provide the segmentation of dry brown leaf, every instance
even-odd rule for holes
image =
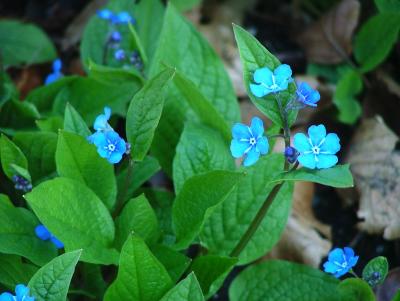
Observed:
[[[305,48],[306,53],[309,60],[316,63],[329,64],[341,63],[352,51],[352,39],[354,31],[357,25],[360,11],[360,3],[356,0],[343,0],[320,19],[309,27],[305,32],[300,35],[298,40]]]
[[[400,204],[399,200],[400,190],[400,152],[394,150],[398,137],[386,126],[381,118],[377,118],[365,119],[359,128],[351,144],[351,148],[349,152],[348,162],[350,163],[356,186],[360,193],[360,203],[358,213],[358,217],[365,220],[359,224],[360,229],[372,233],[383,233],[384,239],[395,239],[400,237]]]
[[[314,184],[307,182],[299,182],[295,184],[293,210],[285,230],[280,241],[267,256],[266,258],[283,259],[306,264],[314,267],[318,267],[322,258],[327,255],[332,246],[331,242],[327,239],[323,238],[319,233],[323,233],[326,237],[330,237],[330,226],[323,224],[316,219],[312,211],[311,204],[314,193]]]

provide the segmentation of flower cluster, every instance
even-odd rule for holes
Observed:
[[[15,296],[8,292],[2,293],[0,296],[0,301],[35,301],[35,298],[30,296],[29,295],[29,288],[26,286],[22,284],[18,284],[15,289],[16,296],[15,294]]]
[[[105,106],[104,110],[104,114],[99,115],[95,120],[93,127],[96,131],[95,133],[87,137],[88,141],[93,144],[97,147],[97,151],[102,158],[106,158],[110,163],[115,164],[121,161],[123,155],[128,149],[125,141],[114,130],[109,124],[108,121],[111,116],[111,109]]]
[[[13,181],[15,185],[15,189],[20,190],[24,192],[27,192],[32,190],[32,185],[28,180],[23,177],[19,175],[15,175],[12,177],[12,181]]]
[[[358,260],[359,256],[355,256],[354,250],[348,247],[343,248],[345,249],[336,248],[329,253],[328,257],[328,261],[324,263],[323,267],[324,267],[325,272],[332,274],[337,278],[341,277],[347,273],[352,271],[352,269],[356,264]]]
[[[63,73],[61,72],[62,66],[62,61],[59,59],[57,59],[53,62],[52,67],[52,73],[51,73],[46,77],[45,81],[45,85],[47,85],[56,81],[60,78],[63,77]]]
[[[35,228],[35,233],[38,238],[44,241],[50,240],[56,247],[57,249],[61,249],[64,248],[64,244],[53,235],[52,234],[43,224],[39,225]]]
[[[114,12],[108,9],[102,9],[97,12],[98,17],[104,20],[108,21],[112,24],[127,24],[129,23],[134,24],[135,20],[128,12],[124,11],[118,13],[114,13]]]

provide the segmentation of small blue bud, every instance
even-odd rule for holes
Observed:
[[[122,40],[122,36],[121,36],[120,32],[116,31],[113,31],[110,37],[111,42],[118,43]]]
[[[121,61],[125,59],[125,51],[123,49],[119,49],[115,51],[114,56],[116,60]]]
[[[299,152],[294,148],[290,146],[289,146],[285,148],[284,154],[288,162],[291,164],[295,163],[297,160],[298,155],[299,157]]]

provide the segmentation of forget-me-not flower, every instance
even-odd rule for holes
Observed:
[[[122,49],[117,49],[114,53],[114,58],[119,61],[121,61],[125,59],[126,55],[125,56],[125,51]]]
[[[253,79],[256,84],[250,84],[250,89],[252,93],[257,97],[263,97],[271,93],[276,93],[287,89],[289,84],[292,80],[292,71],[289,65],[285,64],[282,64],[273,71],[266,67],[258,69],[254,72]]]
[[[114,164],[120,162],[124,153],[126,152],[126,144],[124,140],[114,131],[108,131],[96,136],[93,143],[96,145],[98,153],[102,158],[106,158],[110,163]]]
[[[135,23],[135,20],[128,12],[124,11],[118,13],[114,13],[114,12],[108,9],[104,9],[97,11],[97,16],[102,19],[106,20],[112,23],[113,24],[120,24]]]
[[[317,103],[320,99],[320,95],[318,91],[313,89],[309,84],[305,82],[301,82],[298,86],[296,93],[297,97],[297,100],[303,104],[308,106],[317,107]]]
[[[325,272],[332,274],[337,278],[341,277],[350,271],[356,264],[358,260],[359,256],[355,256],[353,249],[349,247],[345,247],[344,249],[336,248],[330,252],[328,257],[328,261],[324,263],[323,267]]]
[[[244,124],[238,123],[235,124],[232,129],[233,140],[231,142],[230,149],[233,157],[236,158],[245,157],[243,164],[244,166],[248,166],[252,165],[259,159],[260,155],[264,155],[268,153],[269,148],[269,144],[267,139],[264,135],[263,137],[264,131],[263,121],[257,117],[253,117],[251,123],[250,127]]]
[[[53,235],[52,234],[43,224],[39,225],[35,228],[35,233],[38,238],[44,241],[50,240],[56,247],[57,249],[61,249],[64,248],[64,244]]]
[[[45,85],[47,85],[56,81],[60,78],[63,77],[63,73],[61,72],[62,66],[62,62],[60,59],[56,59],[53,63],[52,67],[53,71],[53,72],[48,75],[45,80]]]
[[[2,293],[0,296],[0,301],[33,301],[36,299],[33,297],[29,296],[29,288],[26,286],[22,284],[18,284],[15,289],[16,296],[15,294],[15,296],[8,292]]]
[[[302,133],[297,133],[294,137],[294,146],[300,153],[298,160],[303,166],[312,169],[320,169],[329,168],[335,165],[339,161],[335,154],[341,149],[339,137],[333,133],[326,134],[326,130],[324,125],[313,125],[308,130],[309,137]]]

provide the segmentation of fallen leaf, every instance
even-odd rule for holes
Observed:
[[[398,266],[397,268],[390,270],[383,284],[379,286],[376,293],[377,299],[377,301],[389,301],[393,300],[393,298],[400,289],[400,269]]]
[[[357,25],[360,12],[360,3],[356,0],[343,0],[320,19],[313,24],[300,35],[298,39],[299,43],[304,46],[309,61],[317,63],[328,64],[334,64],[339,63],[345,60],[352,50],[352,39],[354,31]]]

